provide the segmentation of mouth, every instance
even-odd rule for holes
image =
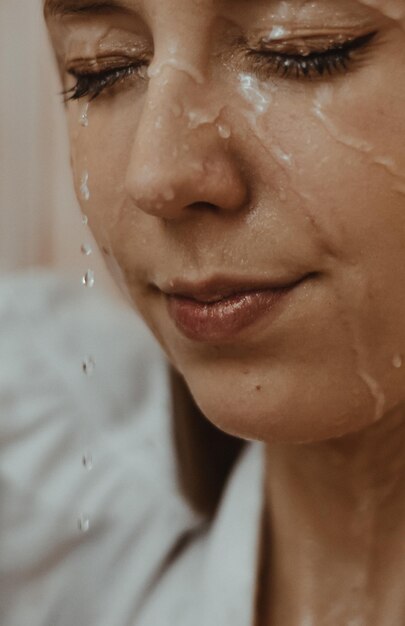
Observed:
[[[168,312],[176,327],[185,337],[194,341],[213,343],[232,341],[242,330],[251,326],[262,317],[267,316],[270,325],[282,308],[281,303],[286,301],[301,284],[314,274],[307,274],[299,277],[269,281],[254,281],[220,278],[198,283],[194,283],[182,281],[171,281],[170,286],[161,288],[166,300]]]

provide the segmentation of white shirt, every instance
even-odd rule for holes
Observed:
[[[0,288],[0,625],[10,626],[252,626],[263,489],[264,459],[262,443],[249,443],[232,472],[215,519],[209,523],[193,511],[179,492],[170,427],[170,406],[166,363],[160,351],[133,312],[116,308],[111,301],[44,271],[1,277]],[[96,362],[93,376],[84,375],[81,362],[89,356]]]

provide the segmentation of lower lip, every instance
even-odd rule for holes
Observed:
[[[270,313],[274,313],[282,301],[291,293],[298,283],[290,287],[241,293],[214,303],[202,303],[189,298],[173,296],[168,296],[168,309],[171,317],[180,331],[189,339],[201,342],[214,342],[230,340],[244,329],[254,324],[257,320]]]

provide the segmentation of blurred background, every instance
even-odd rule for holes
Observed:
[[[36,267],[49,267],[80,280],[89,262],[80,252],[82,242],[93,242],[89,229],[82,225],[80,210],[73,191],[69,166],[69,154],[60,85],[42,17],[40,0],[0,0],[0,74],[1,78],[0,99],[0,274]],[[96,250],[91,259],[91,266],[96,272],[98,289],[123,304],[123,300],[106,269],[100,254]]]

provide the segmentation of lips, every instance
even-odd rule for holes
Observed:
[[[267,315],[269,323],[275,318],[277,311],[281,311],[281,304],[298,286],[306,277],[293,280],[275,281],[266,284],[250,282],[217,280],[196,284],[174,282],[167,291],[163,290],[166,296],[168,311],[178,330],[189,339],[201,342],[214,342],[229,341],[233,339],[244,329],[252,325],[261,318]]]

